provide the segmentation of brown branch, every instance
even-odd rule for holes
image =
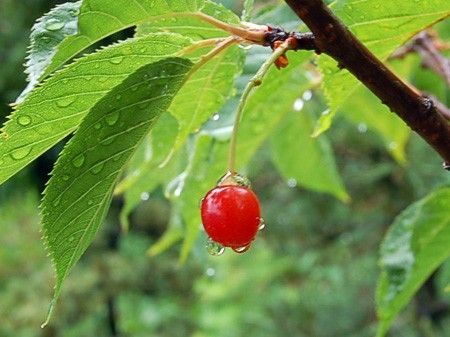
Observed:
[[[336,60],[340,68],[346,68],[367,87],[380,98],[382,102],[386,105],[436,150],[442,157],[446,163],[450,163],[450,126],[444,118],[438,112],[430,99],[422,96],[416,91],[407,85],[369,51],[330,10],[322,0],[284,0],[291,7],[303,22],[307,25],[314,35],[315,39],[315,46],[319,52],[325,53]],[[446,164],[447,168],[450,164]]]

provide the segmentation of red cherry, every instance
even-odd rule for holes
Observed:
[[[216,187],[208,192],[202,202],[201,209],[201,215],[204,228],[207,233],[212,240],[226,247],[230,247],[238,252],[244,252],[246,247],[254,240],[259,228],[261,219],[259,202],[255,194],[251,190],[246,187],[235,185],[225,185]]]

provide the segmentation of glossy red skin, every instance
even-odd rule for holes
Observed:
[[[208,192],[202,202],[201,211],[202,220],[205,230],[211,239],[226,247],[237,248],[249,245],[254,239],[258,231],[261,219],[259,202],[256,195],[250,189],[240,186],[228,185],[226,186],[219,186],[214,188]]]

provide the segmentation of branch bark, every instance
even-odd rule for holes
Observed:
[[[439,153],[445,162],[444,167],[450,167],[450,126],[444,118],[436,109],[432,101],[428,98],[423,96],[407,85],[369,51],[330,10],[322,0],[285,0],[298,16],[309,28],[314,35],[316,48],[319,52],[327,54],[337,61],[340,68],[346,68],[388,106],[392,112],[396,113],[410,128],[416,132]]]

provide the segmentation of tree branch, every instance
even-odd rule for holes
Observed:
[[[431,145],[442,157],[446,163],[443,167],[450,168],[450,130],[450,126],[444,118],[437,111],[432,101],[428,98],[421,95],[402,81],[367,49],[330,10],[322,0],[285,0],[298,16],[310,29],[314,35],[314,44],[318,51],[327,54],[337,61],[340,68],[346,68],[378,97],[412,129]]]

